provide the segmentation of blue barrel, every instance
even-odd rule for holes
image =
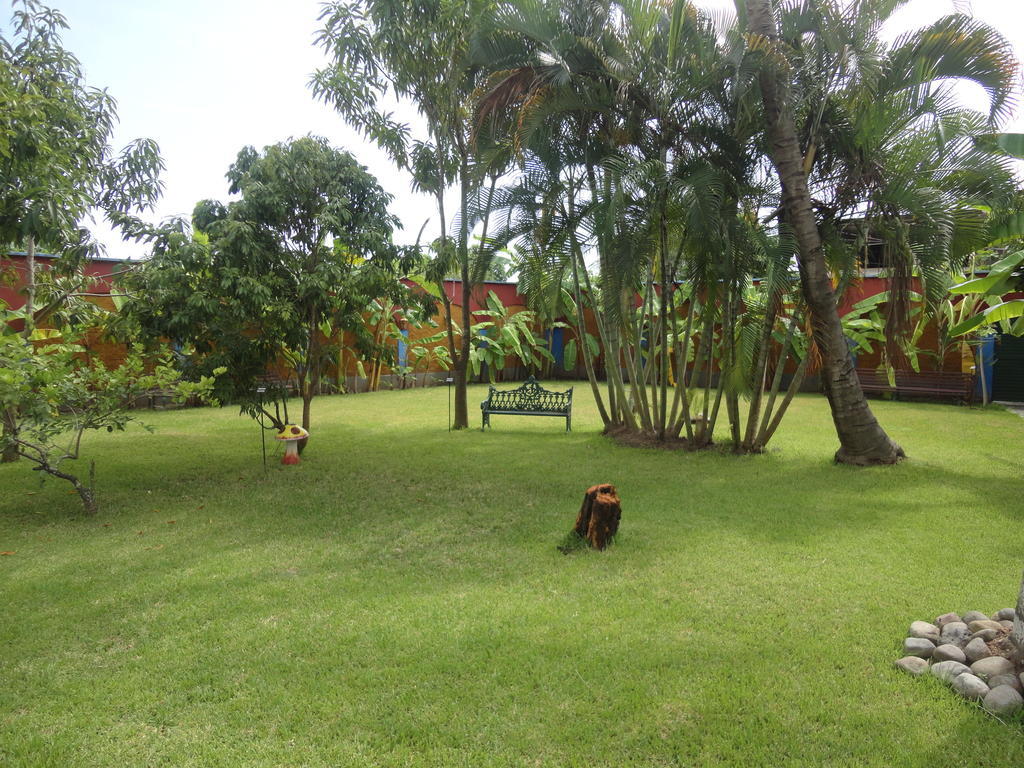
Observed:
[[[992,335],[982,338],[975,351],[976,369],[976,397],[983,402],[990,401],[992,397],[995,354],[996,336]],[[983,392],[981,371],[977,367],[979,360],[982,367],[987,392]]]

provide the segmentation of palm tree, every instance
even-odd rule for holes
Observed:
[[[694,440],[685,383],[680,381],[669,403],[672,358],[686,360],[693,314],[689,315],[687,333],[679,332],[678,279],[686,276],[703,294],[703,332],[697,363],[711,369],[712,358],[730,354],[733,332],[720,334],[721,343],[711,343],[717,323],[736,324],[738,291],[752,262],[743,258],[751,252],[738,219],[742,199],[749,194],[758,167],[747,112],[735,106],[744,89],[731,80],[737,59],[720,42],[710,19],[682,0],[668,7],[649,2],[555,3],[524,0],[498,5],[490,35],[478,45],[494,70],[481,98],[481,121],[511,125],[526,168],[550,166],[554,155],[558,168],[545,176],[552,211],[547,220],[565,226],[543,228],[566,254],[574,276],[588,279],[581,251],[592,247],[599,265],[597,286],[586,285],[586,294],[600,297],[598,322],[608,375],[606,426],[646,430],[662,440],[685,428]],[[709,443],[726,379],[720,376],[712,408],[702,423],[697,443]],[[725,394],[735,437],[739,430],[736,391]],[[640,311],[634,311],[633,300],[640,295]]]
[[[759,58],[759,77],[772,158],[782,187],[781,211],[798,244],[801,284],[811,314],[814,338],[822,359],[822,378],[841,445],[836,460],[856,464],[893,463],[904,455],[876,421],[860,389],[840,325],[824,234],[836,235],[843,211],[860,210],[862,219],[894,240],[892,268],[894,281],[890,328],[894,336],[907,315],[910,277],[916,265],[925,281],[940,275],[949,259],[965,254],[984,226],[971,203],[1000,190],[987,179],[1003,177],[1003,169],[986,162],[961,139],[979,126],[979,118],[959,108],[943,80],[967,78],[983,85],[991,96],[990,122],[1005,116],[1016,70],[1008,45],[996,32],[963,16],[949,16],[886,47],[877,31],[896,4],[862,0],[841,6],[834,1],[778,3],[775,8],[770,0],[747,0],[742,8],[751,37],[751,53]],[[962,140],[946,143],[947,132]],[[832,253],[851,252],[839,246]]]

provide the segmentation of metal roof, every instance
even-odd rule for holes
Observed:
[[[106,256],[90,256],[85,260],[90,261],[120,263],[126,263],[129,259],[118,258]],[[34,258],[41,259],[55,259],[60,258],[59,255],[39,252],[37,252]],[[27,251],[13,251],[9,250],[4,252],[4,256],[14,256],[27,257]]]

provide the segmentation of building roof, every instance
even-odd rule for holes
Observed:
[[[86,259],[89,261],[118,263],[125,263],[128,259],[105,256],[91,256]],[[24,251],[9,250],[4,252],[5,256],[10,257],[14,256],[21,257],[27,257],[28,253]],[[36,252],[35,258],[40,259],[57,259],[60,255],[40,252]]]

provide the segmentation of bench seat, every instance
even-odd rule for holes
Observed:
[[[482,430],[490,426],[490,418],[491,414],[562,417],[566,419],[566,431],[571,431],[572,388],[564,392],[555,392],[543,389],[532,375],[522,386],[511,390],[499,390],[490,385],[487,399],[481,402],[482,420]]]
[[[974,375],[947,371],[927,371],[897,370],[894,375],[894,382],[890,382],[888,375],[884,372],[874,369],[856,368],[856,372],[864,393],[891,393],[895,395],[930,396],[938,396],[954,398],[969,404],[973,398],[975,384]]]

